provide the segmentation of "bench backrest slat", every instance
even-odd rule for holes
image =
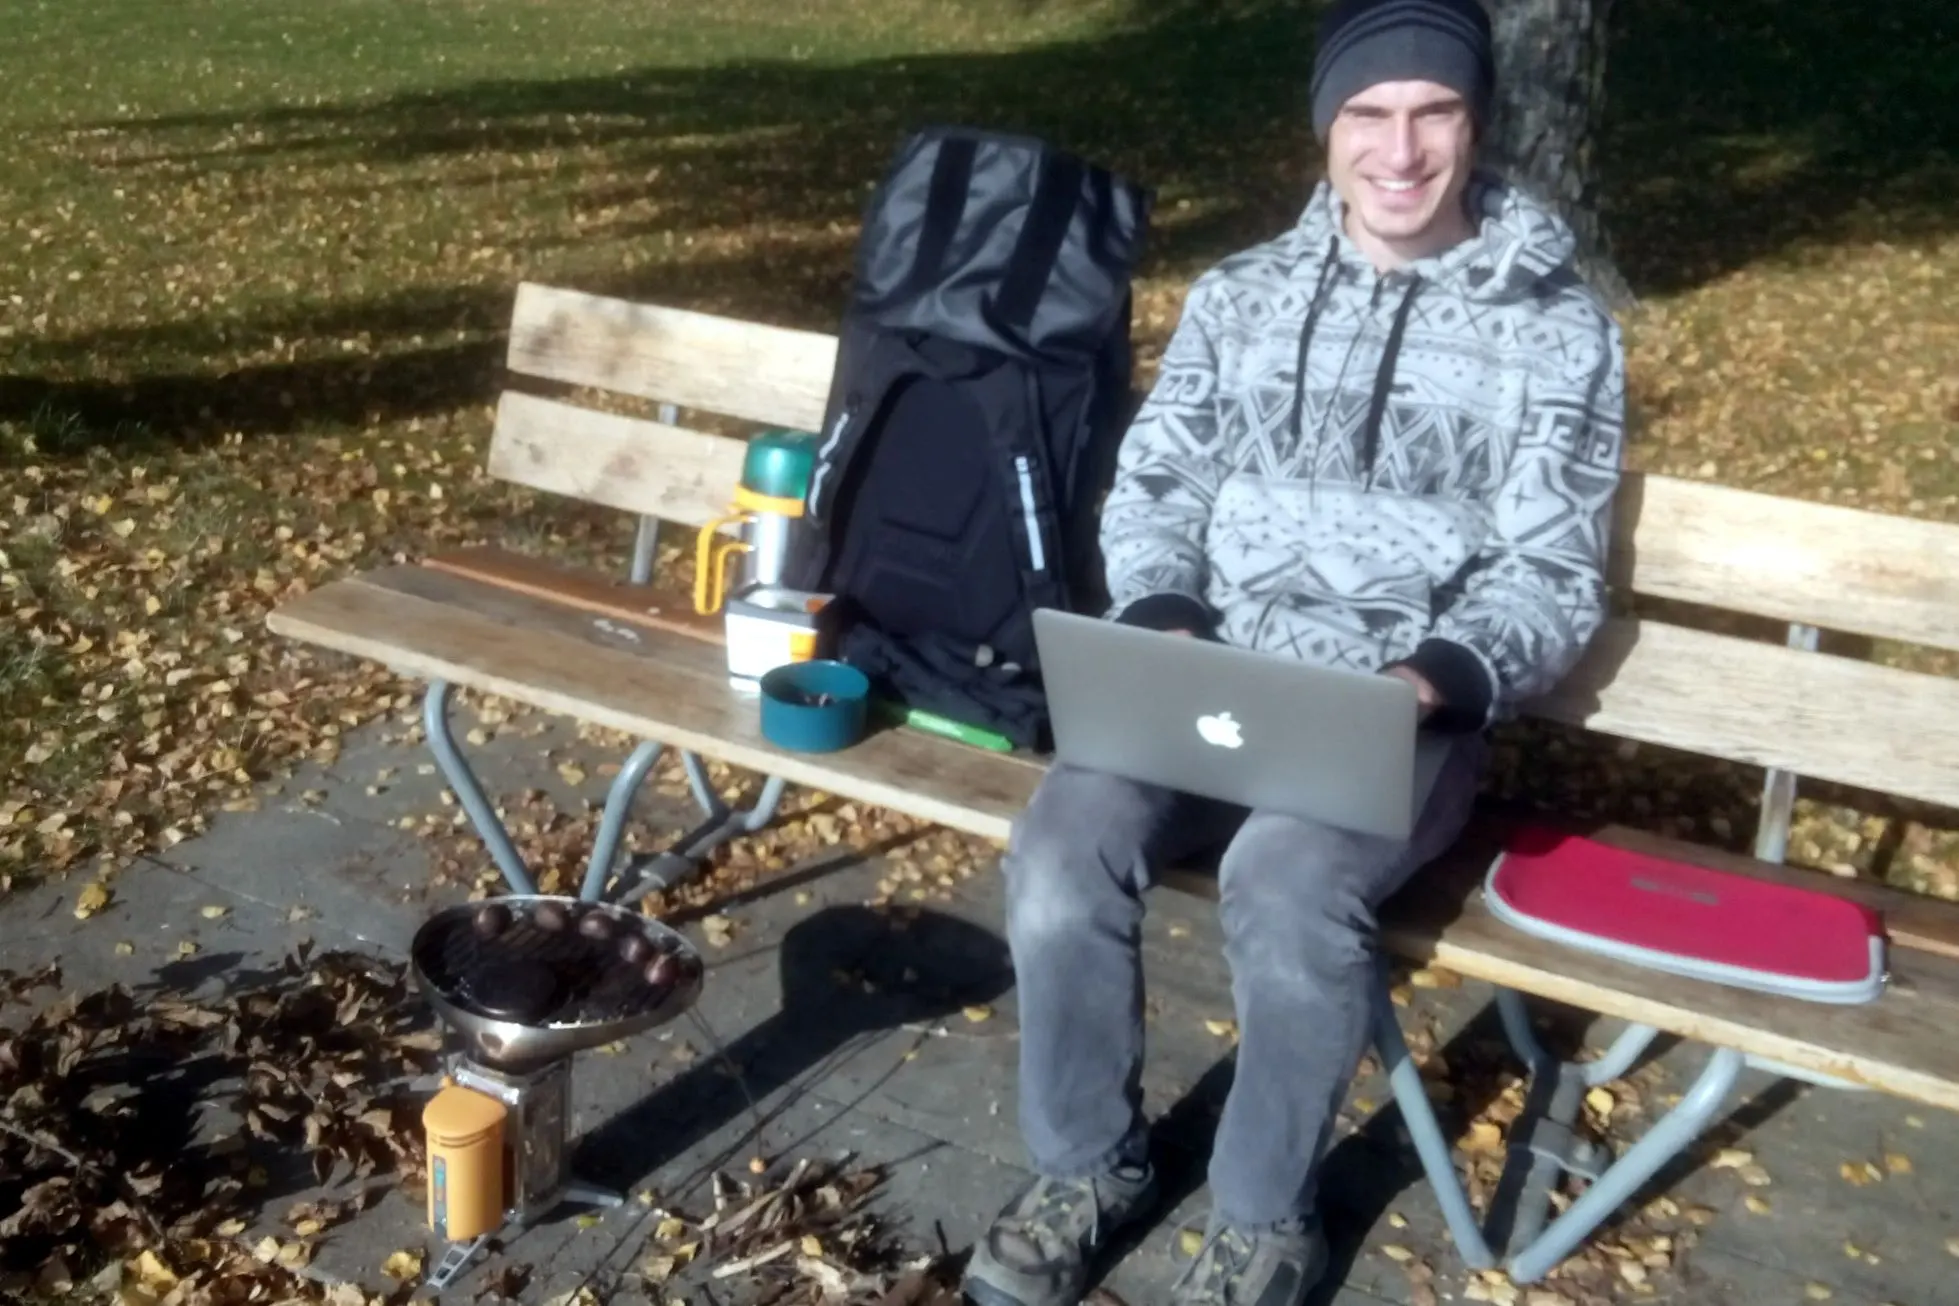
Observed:
[[[1552,694],[1530,705],[1530,714],[1624,738],[1749,764],[1782,768],[1804,776],[1959,808],[1959,681],[1647,620],[1608,622],[1580,664]]]
[[[1709,484],[1655,476],[1628,476],[1620,495],[1612,566],[1614,582],[1642,594],[1959,652],[1959,526],[1789,499]]]
[[[1620,495],[1613,556],[1614,582],[1638,593],[1959,652],[1959,526],[1800,501],[1667,477],[1629,474]],[[835,337],[527,284],[518,291],[509,362],[516,372],[777,426],[813,430],[820,424],[835,362]],[[671,511],[672,519],[696,525],[727,503],[726,489],[709,491],[698,512]],[[657,480],[663,432],[646,427],[648,480]],[[568,437],[557,447],[567,459],[587,463],[591,456]],[[682,457],[676,467],[691,468],[699,457]]]
[[[726,511],[743,462],[744,444],[733,439],[638,418],[607,413],[508,390],[500,397],[495,431],[487,466],[492,476],[529,487],[690,526],[700,526]]]
[[[524,283],[517,293],[507,364],[515,372],[577,386],[603,389],[773,426],[813,431],[822,423],[837,345],[834,337]]]

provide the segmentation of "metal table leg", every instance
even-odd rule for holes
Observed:
[[[1373,997],[1376,1048],[1387,1070],[1393,1094],[1452,1236],[1465,1262],[1473,1269],[1491,1269],[1497,1264],[1456,1174],[1450,1146],[1442,1132],[1405,1041],[1390,998],[1386,962],[1381,963]]]
[[[788,781],[771,774],[751,808],[731,809],[712,788],[698,755],[686,752],[679,757],[688,770],[688,782],[704,814],[703,820],[663,850],[635,858],[621,879],[620,899],[669,889],[698,873],[707,854],[743,834],[752,834],[774,819]],[[586,897],[596,897],[616,850],[594,849],[594,861],[586,873]],[[631,804],[631,797],[619,798],[619,784],[605,803],[608,812],[614,799]],[[599,863],[599,852],[605,852],[605,860]]]
[[[1585,1064],[1557,1062],[1534,1038],[1519,994],[1499,989],[1498,1004],[1510,1041],[1533,1074],[1530,1105],[1513,1126],[1510,1161],[1495,1206],[1505,1206],[1505,1186],[1516,1196],[1517,1224],[1499,1242],[1511,1280],[1524,1285],[1541,1280],[1659,1171],[1698,1137],[1719,1114],[1747,1058],[1734,1049],[1715,1049],[1700,1076],[1674,1109],[1655,1123],[1616,1163],[1600,1167],[1596,1150],[1579,1142],[1571,1128],[1585,1089],[1623,1075],[1650,1046],[1657,1032],[1645,1026],[1630,1027],[1599,1060]],[[1455,1171],[1452,1154],[1407,1049],[1389,997],[1385,965],[1374,994],[1375,1041],[1422,1164],[1462,1256],[1472,1268],[1489,1269],[1498,1259],[1484,1228],[1479,1225]],[[1566,1171],[1592,1180],[1584,1193],[1546,1228],[1552,1185]],[[1518,1242],[1525,1244],[1514,1256],[1506,1253]]]
[[[1543,1278],[1617,1209],[1634,1196],[1649,1179],[1697,1138],[1721,1111],[1744,1062],[1742,1054],[1732,1049],[1714,1049],[1706,1068],[1674,1109],[1659,1120],[1539,1237],[1509,1262],[1511,1280],[1528,1285]]]
[[[425,733],[438,764],[503,875],[511,892],[520,895],[536,894],[535,884],[500,819],[484,794],[480,784],[457,745],[451,727],[449,712],[452,687],[447,681],[431,681],[425,695],[424,714]]]

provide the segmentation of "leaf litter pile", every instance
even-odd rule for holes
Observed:
[[[304,945],[268,974],[241,976],[221,998],[196,999],[165,986],[133,992],[119,986],[32,1004],[38,990],[60,988],[58,966],[23,975],[0,970],[0,1000],[13,1007],[39,1006],[27,1019],[0,1021],[0,1212],[0,1290],[63,1293],[83,1283],[132,1306],[275,1301],[308,1294],[298,1277],[322,1235],[379,1200],[391,1184],[416,1182],[424,1161],[412,1082],[434,1070],[441,1042],[399,967],[347,952],[312,955]],[[350,1197],[290,1204],[283,1214],[284,1233],[246,1247],[238,1238],[284,1195],[331,1182]]]
[[[397,964],[301,947],[267,975],[246,978],[221,998],[196,1000],[166,988],[134,993],[118,987],[36,1003],[36,996],[62,986],[58,965],[25,974],[0,969],[0,1007],[37,1009],[24,1020],[0,1020],[0,1213],[0,1296],[92,1292],[126,1306],[226,1306],[230,1303],[324,1300],[331,1306],[405,1301],[415,1293],[424,1267],[419,1253],[399,1252],[382,1268],[399,1285],[377,1299],[344,1282],[327,1287],[301,1276],[323,1238],[397,1187],[420,1188],[426,1171],[416,1086],[437,1068],[440,1038]],[[923,1306],[946,1289],[942,1255],[915,1255],[870,1205],[884,1175],[842,1159],[794,1161],[772,1178],[758,1160],[744,1179],[713,1174],[714,1210],[697,1220],[661,1211],[638,1267],[614,1287],[679,1288],[698,1279],[763,1306],[834,1306],[891,1301]],[[520,1295],[528,1269],[508,1264],[462,1286],[481,1294]],[[248,1244],[242,1236],[283,1203],[282,1232]],[[281,1195],[325,1185],[344,1196],[295,1202]]]
[[[738,1289],[742,1300],[756,1306],[952,1306],[959,1300],[943,1253],[909,1254],[868,1204],[885,1179],[879,1168],[852,1168],[846,1158],[818,1161],[803,1158],[772,1179],[758,1158],[748,1168],[761,1174],[749,1183],[715,1172],[713,1211],[697,1221],[662,1213],[637,1267],[617,1286],[671,1299],[694,1300],[702,1289]]]

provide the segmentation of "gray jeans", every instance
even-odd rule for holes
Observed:
[[[1019,1118],[1034,1167],[1044,1175],[1075,1178],[1142,1158],[1146,1137],[1140,1086],[1144,1033],[1139,934],[1152,868],[1229,843],[1220,867],[1221,920],[1240,1036],[1235,1072],[1208,1167],[1213,1203],[1220,1217],[1239,1226],[1263,1226],[1314,1212],[1316,1172],[1340,1102],[1368,1043],[1377,906],[1453,842],[1470,817],[1485,754],[1481,738],[1468,737],[1453,746],[1410,842],[1360,835],[1276,813],[1238,809],[1064,765],[1051,770],[1013,829],[1005,862],[1008,934],[1016,973],[1021,1024]]]

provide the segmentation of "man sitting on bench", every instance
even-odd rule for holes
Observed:
[[[1281,1306],[1301,1301],[1326,1266],[1314,1181],[1338,1106],[1367,1042],[1377,906],[1457,837],[1472,813],[1487,726],[1567,673],[1604,620],[1603,566],[1621,452],[1624,353],[1614,321],[1572,269],[1572,233],[1535,201],[1472,166],[1494,84],[1489,22],[1475,0],[1344,0],[1323,21],[1312,79],[1314,130],[1325,144],[1327,175],[1292,231],[1226,260],[1196,281],[1149,398],[1124,442],[1101,534],[1118,620],[1400,678],[1415,686],[1426,726],[1455,738],[1413,838],[1394,842],[1262,811],[1245,814],[1112,776],[1057,766],[1015,826],[1006,860],[1008,930],[1021,997],[1020,1123],[1038,1180],[1003,1211],[975,1249],[964,1291],[983,1306],[1059,1306],[1079,1299],[1090,1259],[1116,1229],[1146,1214],[1156,1194],[1140,1106],[1144,1033],[1138,931],[1152,865],[1228,843],[1221,865],[1221,914],[1241,1042],[1208,1170],[1214,1211],[1176,1301]]]

